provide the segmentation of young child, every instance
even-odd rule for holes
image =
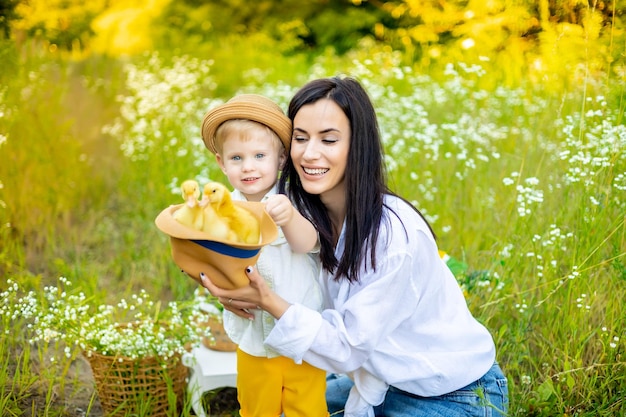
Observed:
[[[300,304],[319,311],[322,304],[321,292],[317,279],[319,266],[317,230],[294,207],[285,195],[277,194],[276,186],[279,172],[285,163],[291,142],[292,124],[277,104],[265,97],[253,94],[241,94],[206,113],[202,126],[202,136],[205,144],[212,153],[234,189],[232,196],[234,200],[260,201],[266,203],[266,210],[280,228],[278,240],[263,248],[256,265],[270,287],[291,303]],[[237,386],[241,417],[293,416],[324,417],[328,415],[325,398],[326,373],[305,362],[297,363],[264,345],[264,340],[274,327],[275,318],[261,309],[249,309],[255,315],[253,320],[240,317],[228,311],[224,311],[224,326],[228,335],[237,345]],[[230,299],[225,303],[234,304],[238,301]]]

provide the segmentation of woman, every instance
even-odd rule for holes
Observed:
[[[334,415],[357,416],[477,416],[505,414],[508,406],[507,381],[495,360],[495,346],[489,332],[471,315],[455,278],[440,258],[433,233],[419,212],[403,199],[393,194],[386,185],[382,146],[374,109],[366,92],[358,82],[350,78],[330,78],[311,81],[299,90],[291,101],[288,114],[294,125],[290,155],[281,180],[282,190],[288,183],[289,193],[300,212],[306,213],[320,234],[322,271],[320,281],[324,297],[325,309],[322,314],[298,304],[290,304],[271,290],[251,266],[247,270],[251,286],[229,291],[216,288],[206,276],[202,277],[203,285],[222,300],[226,308],[242,317],[252,318],[247,309],[261,308],[276,318],[276,325],[265,341],[266,345],[297,362],[305,361],[331,373],[326,391],[329,410]]]

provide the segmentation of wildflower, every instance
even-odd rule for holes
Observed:
[[[525,301],[524,299],[522,303],[517,303],[516,302],[515,307],[520,313],[524,313],[527,310],[528,306]]]
[[[500,256],[503,258],[509,258],[511,255],[512,251],[514,248],[515,247],[511,244],[507,244],[500,252]]]
[[[63,350],[66,357],[71,358],[73,348],[78,348],[88,357],[93,351],[105,355],[137,358],[159,356],[166,359],[175,354],[183,354],[188,346],[199,346],[209,330],[195,324],[205,317],[197,302],[191,301],[183,303],[171,302],[164,307],[152,301],[147,293],[143,290],[129,301],[122,299],[115,305],[93,305],[84,293],[74,291],[69,280],[59,278],[59,287],[49,286],[45,287],[43,297],[37,298],[33,292],[18,298],[19,287],[10,281],[8,290],[0,294],[0,300],[4,301],[4,311],[13,319],[20,318],[28,320],[26,327],[32,335],[31,341],[48,343],[63,341],[67,347]]]

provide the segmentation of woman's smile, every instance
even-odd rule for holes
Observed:
[[[328,173],[328,169],[316,168],[310,168],[302,167],[303,170],[307,175],[318,176],[325,174],[327,171]]]

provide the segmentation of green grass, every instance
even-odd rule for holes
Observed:
[[[195,284],[172,263],[167,240],[152,222],[160,210],[180,199],[173,191],[184,178],[225,179],[200,141],[200,124],[204,111],[238,91],[264,93],[285,106],[296,88],[309,78],[340,73],[354,74],[365,84],[376,105],[386,143],[392,188],[413,201],[427,215],[439,237],[440,248],[469,265],[468,275],[459,277],[472,312],[491,330],[498,348],[498,359],[509,379],[512,416],[612,416],[626,413],[625,319],[621,305],[626,296],[626,130],[622,118],[623,81],[613,80],[611,85],[590,82],[563,92],[531,83],[512,88],[482,89],[480,85],[496,85],[504,70],[486,62],[481,68],[456,64],[453,69],[408,69],[401,65],[402,57],[372,48],[340,58],[330,55],[310,59],[277,57],[269,52],[244,49],[237,63],[182,56],[144,56],[125,61],[93,56],[79,63],[48,55],[25,54],[1,75],[4,85],[0,95],[0,179],[0,275],[10,279],[35,290],[65,275],[85,292],[106,304],[144,289],[162,300],[191,298]],[[69,358],[54,354],[54,347],[28,344],[23,332],[12,332],[22,324],[2,316],[3,335],[0,341],[0,409],[3,415],[78,415],[73,403],[98,415],[91,381],[77,376],[84,363],[76,352]],[[211,56],[210,48],[198,55]]]

